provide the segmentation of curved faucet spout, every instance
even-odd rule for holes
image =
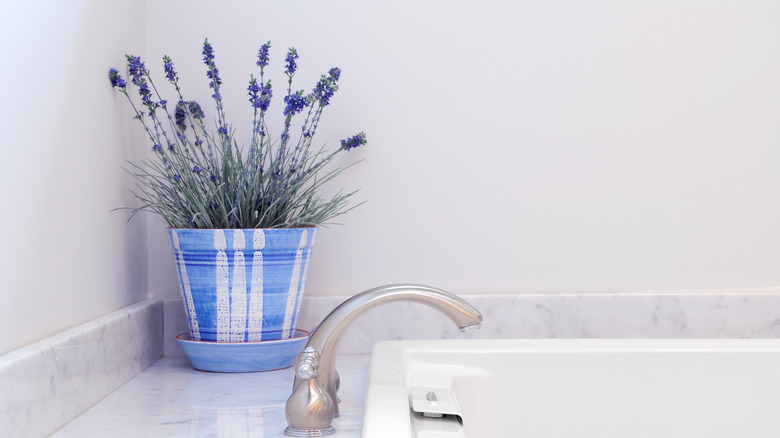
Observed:
[[[337,348],[344,333],[354,320],[367,311],[384,303],[399,301],[412,301],[427,305],[445,314],[463,331],[480,326],[482,319],[481,313],[468,303],[454,295],[439,289],[421,285],[405,284],[399,284],[379,287],[365,291],[347,300],[333,310],[312,332],[306,347],[318,351],[320,359],[318,373],[318,379],[323,391],[329,395],[334,405],[334,416],[338,416],[337,395],[337,382],[338,376],[335,369],[335,357]],[[286,408],[288,425],[308,423],[299,418],[291,418],[290,400]],[[323,425],[310,425],[305,428],[314,434],[307,436],[322,436]],[[304,380],[296,376],[293,388],[293,394]]]

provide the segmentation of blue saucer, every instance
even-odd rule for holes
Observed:
[[[253,342],[223,342],[193,341],[189,333],[182,333],[175,338],[183,349],[193,367],[198,370],[217,372],[249,372],[273,370],[291,366],[307,342],[309,334],[307,331],[295,329],[294,337],[288,339]]]

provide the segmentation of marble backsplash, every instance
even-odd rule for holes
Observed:
[[[47,436],[111,393],[162,357],[162,300],[145,300],[22,348],[0,356],[0,438],[31,438]]]
[[[465,295],[461,296],[483,313],[483,324],[480,330],[462,333],[443,315],[424,305],[409,302],[389,303],[368,311],[354,322],[344,335],[339,350],[340,354],[370,354],[374,341],[394,339],[499,338],[569,338],[588,337],[611,338],[672,338],[676,337],[735,338],[780,338],[780,287],[760,289],[622,292],[618,293],[525,294],[509,295]],[[179,299],[165,299],[164,351],[166,356],[180,356],[184,354],[174,340],[175,335],[188,331],[182,303]],[[332,310],[349,297],[305,297],[297,328],[311,330]]]

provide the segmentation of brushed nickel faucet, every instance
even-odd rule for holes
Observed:
[[[288,426],[285,430],[285,435],[297,437],[314,437],[330,435],[335,432],[331,421],[339,415],[337,397],[339,378],[335,368],[335,357],[337,348],[344,333],[353,321],[368,310],[388,302],[405,301],[419,302],[440,311],[452,320],[461,331],[466,331],[480,326],[482,319],[480,312],[466,302],[454,295],[439,289],[420,285],[399,284],[379,287],[365,291],[347,300],[332,311],[312,332],[306,346],[300,355],[296,364],[296,374],[292,394],[286,403],[285,414]]]

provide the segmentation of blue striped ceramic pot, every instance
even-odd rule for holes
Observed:
[[[249,342],[288,339],[294,335],[300,306],[303,296],[312,249],[317,237],[318,227],[305,228],[255,229],[169,229],[169,235],[173,248],[192,340],[219,342]]]

